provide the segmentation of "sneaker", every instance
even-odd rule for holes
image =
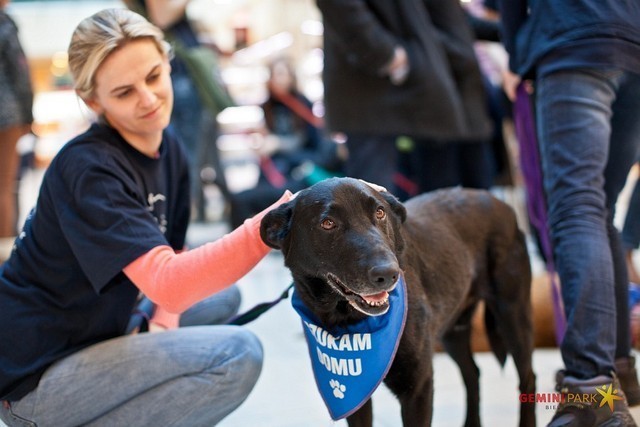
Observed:
[[[637,406],[640,402],[640,385],[638,379],[637,371],[635,367],[636,361],[634,356],[630,356],[626,358],[619,358],[615,360],[616,373],[620,382],[621,387],[626,397],[628,406],[631,407]],[[556,373],[556,384],[561,384],[566,374],[564,370],[558,370]]]
[[[582,380],[569,376],[561,376],[562,381],[558,383],[557,389],[562,395],[562,400],[555,414],[548,427],[637,427],[629,411],[625,396],[618,379],[615,374],[611,377],[602,375],[591,379]]]
[[[634,356],[630,356],[625,358],[619,358],[615,360],[616,373],[627,400],[628,405],[632,407],[640,404],[640,385],[638,381],[637,371],[635,367],[635,363],[636,361]]]

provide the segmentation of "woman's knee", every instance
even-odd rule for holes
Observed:
[[[250,390],[256,382],[262,370],[263,358],[263,350],[261,342],[252,332],[247,329],[238,327],[236,332],[232,338],[233,342],[234,357],[232,357],[233,372],[244,381]]]
[[[175,359],[183,358],[178,364],[184,369],[183,376],[188,370],[193,375],[206,375],[211,374],[220,379],[231,378],[231,382],[238,376],[258,376],[261,370],[263,358],[262,344],[254,333],[244,327],[229,325],[219,326],[196,326],[188,328],[181,328],[163,332],[168,338],[162,345],[172,347],[171,357]]]
[[[188,419],[180,420],[179,425],[214,425],[241,405],[247,398],[257,382],[262,368],[263,352],[261,343],[253,333],[245,328],[235,327],[225,327],[224,347],[221,352],[222,359],[218,357],[212,358],[211,367],[199,373],[192,378],[186,377],[181,378],[181,382],[173,384],[181,390],[181,398],[192,407]],[[186,390],[190,390],[192,394],[188,395]]]
[[[248,396],[256,385],[262,369],[263,359],[263,348],[258,338],[252,332],[245,328],[237,326],[196,326],[188,329],[191,337],[199,340],[202,345],[198,346],[196,358],[205,364],[187,374],[181,376],[178,383],[173,383],[172,387],[178,386],[182,391],[184,399],[196,408],[214,419],[221,419],[240,405]],[[216,330],[217,339],[207,342],[207,331]]]
[[[181,315],[179,323],[181,327],[187,326],[210,325],[217,325],[225,323],[237,313],[241,303],[241,294],[237,285],[234,285],[196,304],[191,307]]]

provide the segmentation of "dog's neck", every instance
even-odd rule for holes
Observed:
[[[356,310],[346,301],[340,301],[333,310],[324,312],[323,314],[316,313],[319,319],[324,326],[329,329],[336,326],[345,326],[356,323],[367,317],[366,315]]]

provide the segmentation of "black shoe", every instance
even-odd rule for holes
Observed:
[[[619,358],[615,360],[616,373],[623,391],[627,399],[628,406],[632,407],[640,404],[640,385],[638,381],[637,371],[635,367],[635,356],[630,356],[625,358]]]
[[[562,381],[557,384],[557,389],[562,395],[562,400],[555,414],[548,427],[637,427],[629,411],[625,397],[617,377],[610,377],[602,375],[591,379],[582,380],[569,376],[561,376]]]

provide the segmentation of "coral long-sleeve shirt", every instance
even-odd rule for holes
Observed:
[[[132,282],[150,299],[159,306],[159,315],[164,320],[157,322],[166,327],[176,326],[177,316],[170,318],[163,311],[179,314],[195,303],[231,285],[247,273],[269,252],[270,248],[261,241],[259,230],[261,218],[271,209],[291,199],[292,195],[288,190],[277,202],[252,218],[246,220],[243,225],[219,239],[191,250],[177,253],[169,246],[157,246],[122,269]]]

